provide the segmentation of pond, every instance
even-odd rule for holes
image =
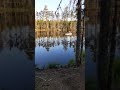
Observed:
[[[28,39],[29,38],[28,36],[30,35],[26,35],[29,33],[24,33],[30,31],[31,29],[27,27],[16,27],[9,29],[11,28],[4,29],[4,30],[0,32],[0,90],[33,90],[34,88],[34,84],[33,86],[34,80],[34,47],[32,48],[30,48],[29,44],[33,43],[35,42],[32,42],[30,43]]]
[[[66,36],[60,37],[61,36],[57,37],[41,37],[36,39],[35,55],[35,64],[38,68],[42,69],[43,68],[49,68],[47,67],[51,64],[59,64],[63,66],[65,65],[69,65],[68,64],[70,60],[74,60],[75,62],[75,58],[76,42],[76,36]]]

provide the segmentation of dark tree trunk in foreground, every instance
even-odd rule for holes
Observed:
[[[77,7],[77,34],[76,32],[77,36],[76,47],[76,62],[77,66],[80,66],[81,62],[80,57],[80,42],[81,38],[80,40],[81,27],[81,0],[78,0]]]
[[[109,70],[108,74],[109,72],[108,77],[108,86],[109,88],[107,89],[111,90],[111,87],[109,86],[112,86],[112,74],[113,76],[112,72],[113,64],[115,55],[116,43],[116,39],[115,41],[117,27],[116,24],[117,26],[117,0],[115,0],[115,5],[114,6],[115,10],[114,11],[113,24],[110,36],[110,61],[109,66]]]
[[[84,40],[84,15],[83,17],[83,21],[82,19],[83,23],[81,35],[81,42],[80,55],[80,60],[81,62],[83,58],[84,58],[82,54],[83,54],[83,48],[84,44],[83,46]]]
[[[100,4],[100,25],[99,40],[98,50],[97,65],[97,72],[98,86],[97,90],[108,90],[107,84],[108,76],[108,65],[109,61],[108,52],[109,47],[108,49],[109,37],[109,32],[111,28],[110,27],[110,13],[111,1],[109,0],[99,0],[101,1]]]

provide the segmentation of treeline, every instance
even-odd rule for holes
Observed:
[[[75,31],[76,31],[76,21],[67,21],[59,20],[61,21],[54,20],[48,21],[40,20],[36,20],[35,23],[36,26],[34,27],[37,29],[42,30],[40,31],[45,30],[53,30],[54,29],[60,31],[62,31],[65,32],[63,31],[67,32],[72,31],[70,32]]]

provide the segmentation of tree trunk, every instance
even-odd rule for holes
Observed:
[[[115,55],[116,43],[116,39],[115,41],[117,27],[116,24],[117,26],[117,0],[115,0],[115,4],[114,7],[115,5],[114,9],[115,8],[113,20],[113,24],[110,36],[111,37],[110,40],[110,59],[109,57],[110,61],[109,66],[108,79],[108,89],[111,90],[112,82],[112,76],[113,74],[112,73],[113,63]]]
[[[108,74],[108,66],[109,62],[108,51],[109,47],[108,49],[109,44],[108,46],[109,41],[109,37],[107,36],[109,36],[109,32],[111,28],[110,27],[110,13],[111,1],[109,0],[101,0],[100,5],[100,26],[99,41],[98,51],[97,64],[97,72],[98,86],[97,90],[108,90],[107,84]]]
[[[81,0],[78,0],[77,6],[78,4],[77,9],[77,35],[76,48],[76,62],[77,66],[80,66],[81,63],[80,58],[80,42],[81,38],[80,40],[81,27],[81,7],[80,3],[81,5]]]
[[[80,61],[82,61],[83,57],[82,52],[83,54],[83,48],[84,36],[84,16],[82,21],[83,21],[82,29],[83,31],[81,33],[81,45],[80,52],[81,50],[80,55]]]

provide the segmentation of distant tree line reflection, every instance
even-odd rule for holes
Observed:
[[[35,47],[34,42],[34,34],[33,34],[34,32],[32,28],[28,26],[23,26],[25,27],[12,27],[11,29],[9,28],[4,29],[1,33],[0,31],[0,44],[1,42],[0,47],[5,48],[9,48],[10,52],[13,48],[17,48],[21,51],[24,51],[28,56],[30,60],[32,60],[34,56],[34,45]]]
[[[63,36],[65,37],[45,37],[37,38],[36,41],[36,46],[37,46],[41,47],[39,46],[46,48],[46,49],[48,52],[50,48],[52,47],[61,46],[59,45],[63,46],[63,48],[65,51],[69,48],[67,47],[72,48],[74,48],[74,52],[75,52],[76,38],[76,36],[65,36],[67,37]]]

